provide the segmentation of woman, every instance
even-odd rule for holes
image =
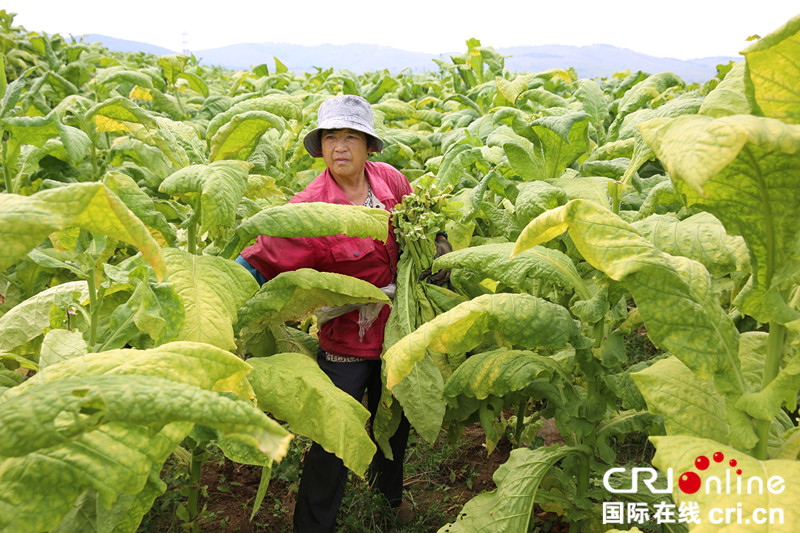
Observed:
[[[404,176],[388,164],[367,161],[368,153],[382,151],[384,142],[375,134],[372,109],[365,99],[353,95],[345,95],[325,100],[318,109],[318,127],[305,136],[304,145],[310,156],[323,158],[327,168],[289,202],[324,202],[348,205],[359,205],[390,210],[413,190]],[[245,249],[237,261],[249,268],[260,281],[271,279],[281,272],[305,268],[351,275],[383,288],[393,282],[399,251],[392,229],[385,244],[377,240],[342,236],[283,238],[260,236],[255,244]],[[368,408],[374,420],[381,393],[380,358],[389,307],[385,305],[372,325],[360,335],[358,322],[359,311],[355,310],[324,323],[319,332],[318,364],[335,385],[361,402],[365,390],[368,394]],[[348,473],[341,460],[314,443],[306,456],[294,516],[294,530],[302,533],[333,531]],[[409,521],[414,517],[409,505],[402,501],[403,461],[409,430],[408,422],[404,416],[401,426],[390,440],[394,461],[386,460],[379,448],[370,467],[369,480],[398,511],[400,520]]]

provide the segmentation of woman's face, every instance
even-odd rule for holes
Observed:
[[[323,130],[321,134],[321,145],[324,162],[335,178],[344,179],[355,179],[363,172],[368,153],[368,144],[366,134],[357,130],[347,129],[340,129],[336,130]]]

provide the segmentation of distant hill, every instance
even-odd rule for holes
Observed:
[[[687,82],[705,82],[716,75],[716,65],[727,63],[731,60],[737,61],[742,58],[730,57],[711,57],[688,60],[655,57],[605,44],[596,44],[588,46],[546,45],[503,48],[497,50],[502,54],[509,56],[505,60],[505,65],[508,70],[521,72],[538,71],[554,68],[574,67],[580,76],[590,78],[609,76],[614,73],[628,69],[632,71],[641,70],[651,73],[664,72],[672,72],[679,75]]]
[[[122,52],[141,52],[150,53],[156,55],[162,55],[173,54],[177,52],[158,46],[131,40],[120,39],[108,36],[96,34],[88,34],[81,36],[76,36],[76,39],[82,37],[85,42],[100,42],[110,50]]]
[[[448,60],[451,54],[430,54],[407,51],[385,46],[359,44],[310,46],[276,43],[244,43],[212,49],[192,51],[202,64],[217,65],[236,70],[244,70],[265,62],[272,70],[275,56],[292,71],[313,71],[316,67],[325,68],[348,69],[357,73],[387,69],[394,74],[407,68],[416,72],[439,70],[433,58]],[[626,69],[641,70],[652,73],[668,71],[680,75],[686,82],[705,82],[716,75],[716,65],[742,59],[734,57],[710,57],[687,60],[655,57],[609,45],[598,44],[587,46],[549,45],[496,48],[505,57],[505,67],[512,72],[535,72],[549,69],[574,67],[580,76],[588,78],[605,77]],[[159,55],[176,53],[162,47],[100,35],[88,35],[83,38],[89,42],[101,42],[111,50],[130,52],[142,51]]]
[[[344,68],[358,73],[386,69],[395,73],[407,68],[419,72],[439,69],[431,60],[438,55],[406,51],[386,46],[358,44],[338,45],[325,44],[314,46],[308,46],[278,43],[246,43],[211,49],[193,52],[204,64],[219,65],[235,69],[249,69],[252,65],[266,63],[272,70],[275,56],[291,70],[300,71],[313,71],[315,67],[340,69]]]

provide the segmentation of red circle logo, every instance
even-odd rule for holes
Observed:
[[[680,476],[678,484],[681,491],[687,494],[693,494],[697,492],[700,488],[702,483],[699,475],[693,472],[686,472]]]

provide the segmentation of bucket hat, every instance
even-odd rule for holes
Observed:
[[[381,152],[385,143],[374,133],[374,119],[372,109],[368,101],[357,95],[343,95],[324,100],[318,110],[318,126],[304,137],[303,142],[306,149],[312,157],[322,157],[321,140],[321,130],[343,129],[347,128],[366,133],[368,140],[368,145],[373,151]]]

